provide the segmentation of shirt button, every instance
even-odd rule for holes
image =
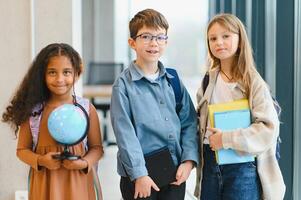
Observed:
[[[169,120],[166,116],[165,119],[165,121],[168,121]]]
[[[173,138],[173,135],[171,135],[167,136],[171,139]]]
[[[160,104],[164,104],[165,103],[161,100],[160,99]]]

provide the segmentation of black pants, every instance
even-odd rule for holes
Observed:
[[[184,200],[185,194],[186,183],[185,182],[180,185],[181,186],[173,185],[169,185],[161,187],[159,192],[156,191],[152,189],[151,196],[146,198],[139,198],[138,196],[137,200]],[[120,188],[122,196],[124,200],[134,200],[134,197],[135,185],[133,181],[132,183],[128,177],[121,177],[120,184]]]

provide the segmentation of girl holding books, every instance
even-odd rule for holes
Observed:
[[[285,191],[285,187],[282,175],[277,161],[275,155],[276,142],[279,134],[279,121],[268,86],[256,70],[251,47],[243,24],[237,17],[231,14],[218,14],[209,22],[207,30],[207,43],[209,54],[210,64],[208,85],[200,87],[197,93],[197,97],[199,116],[199,121],[200,145],[201,149],[200,160],[203,161],[198,169],[197,182],[195,193],[202,200],[248,200],[271,199],[283,199]],[[250,125],[244,128],[238,128],[230,130],[223,130],[210,125],[210,121],[208,107],[210,105],[233,102],[241,99],[247,99],[251,115],[250,118]],[[227,150],[230,149],[240,156],[254,156],[253,160],[244,162],[223,164],[218,163],[216,152],[223,149]],[[242,120],[238,118],[237,125]]]

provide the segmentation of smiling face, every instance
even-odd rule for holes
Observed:
[[[47,67],[45,76],[46,82],[46,84],[51,94],[51,97],[68,98],[71,96],[71,90],[73,86],[76,77],[74,73],[74,69],[68,57],[64,56],[55,56],[50,59],[48,64]]]
[[[147,39],[144,34],[148,34],[152,36],[165,36],[166,34],[166,30],[161,28],[156,29],[150,28],[148,28],[144,26],[144,27],[139,30],[136,36],[140,36],[138,37],[130,38],[129,40],[129,44],[134,51],[135,49],[137,55],[136,62],[139,66],[143,66],[156,65],[159,59],[163,53],[165,49],[167,43],[166,39],[163,43],[161,42],[158,43],[158,38],[154,37],[148,42],[146,41]]]
[[[231,32],[223,26],[218,23],[214,23],[211,27],[208,32],[208,42],[211,53],[217,58],[220,59],[221,63],[226,62],[232,62],[237,51],[239,44],[239,35],[235,33]]]

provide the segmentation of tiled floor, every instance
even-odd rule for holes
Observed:
[[[109,147],[105,147],[105,152],[104,156],[101,160],[99,166],[99,175],[102,187],[104,200],[122,200],[119,188],[119,176],[117,173],[117,166],[116,168],[117,163],[116,160],[117,146],[107,146]],[[193,170],[187,182],[186,191],[186,195],[185,200],[194,200],[193,194],[195,179],[195,170]]]

